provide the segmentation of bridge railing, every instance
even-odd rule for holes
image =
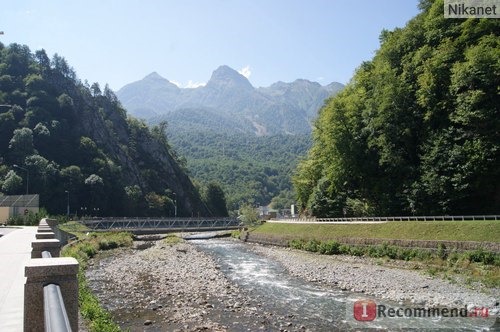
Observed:
[[[68,257],[59,257],[60,249],[60,242],[53,237],[56,220],[42,219],[39,225],[36,240],[32,242],[32,258],[25,266],[26,281],[24,291],[24,331],[78,331],[78,282],[77,278],[78,266],[76,259]]]
[[[350,217],[328,218],[290,218],[274,219],[272,220],[287,222],[359,222],[381,222],[404,221],[460,221],[483,220],[500,220],[500,215],[464,215],[462,216],[404,216],[382,217]]]
[[[149,229],[153,230],[170,229],[182,230],[185,229],[202,229],[225,228],[232,228],[240,226],[240,221],[236,218],[229,218],[223,217],[225,218],[114,218],[90,219],[82,220],[81,222],[88,227],[93,230],[120,229]]]

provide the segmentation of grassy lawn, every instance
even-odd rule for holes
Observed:
[[[316,239],[321,241],[347,237],[358,238],[374,238],[397,239],[426,240],[474,241],[495,242],[500,242],[500,221],[430,221],[426,222],[422,221],[406,221],[402,222],[390,222],[378,224],[337,224],[339,225],[325,224],[320,225],[314,224],[288,224],[266,223],[254,230],[255,233],[272,234],[300,239]]]
[[[68,222],[60,224],[59,223],[59,228],[62,230],[75,235],[80,238],[83,235],[90,231],[91,231],[88,227],[75,221],[68,221]]]

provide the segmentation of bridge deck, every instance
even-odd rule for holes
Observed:
[[[240,228],[240,221],[236,218],[147,218],[107,218],[95,220],[83,220],[82,223],[94,231],[99,231],[118,230],[129,231],[138,234],[177,232],[214,231],[236,229]]]

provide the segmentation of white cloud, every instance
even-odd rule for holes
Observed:
[[[206,85],[206,83],[204,82],[194,82],[191,80],[190,79],[185,87],[186,88],[196,88],[201,87]]]
[[[244,76],[248,79],[250,77],[251,73],[250,66],[248,65],[245,67],[244,67],[238,71],[240,74]]]

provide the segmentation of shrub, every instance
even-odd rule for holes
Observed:
[[[340,245],[339,249],[339,253],[342,254],[350,255],[348,254],[350,254],[350,246],[345,244],[341,245]]]
[[[97,248],[92,244],[94,243],[85,243],[81,246],[80,250],[89,258],[90,258],[94,257],[97,252]]]
[[[99,250],[108,250],[118,248],[118,243],[115,241],[113,240],[103,239],[99,241]]]
[[[300,239],[294,239],[290,241],[289,242],[289,247],[293,248],[294,249],[299,249],[299,250],[303,249],[305,241]]]
[[[499,260],[494,253],[486,251],[481,248],[479,249],[468,253],[468,258],[470,262],[475,262],[482,263],[488,265],[494,265],[496,260],[497,264]]]
[[[409,261],[415,258],[418,254],[418,250],[414,249],[410,249],[400,248],[402,249],[398,249],[398,258],[407,261]]]
[[[312,252],[317,252],[321,243],[320,241],[314,239],[312,240],[307,241],[303,247],[304,250]]]
[[[378,247],[379,251],[379,257],[383,257],[385,256],[392,259],[396,259],[398,256],[398,251],[397,247],[393,246],[390,245],[385,242],[380,246]]]
[[[446,246],[442,243],[439,243],[437,249],[437,256],[442,259],[445,260],[446,260],[448,255],[446,250]]]
[[[349,253],[354,256],[363,256],[365,253],[365,248],[358,246],[354,246],[350,247]]]
[[[339,249],[340,245],[337,241],[332,240],[330,241],[322,242],[319,247],[318,250],[321,254],[334,255],[339,253]]]

